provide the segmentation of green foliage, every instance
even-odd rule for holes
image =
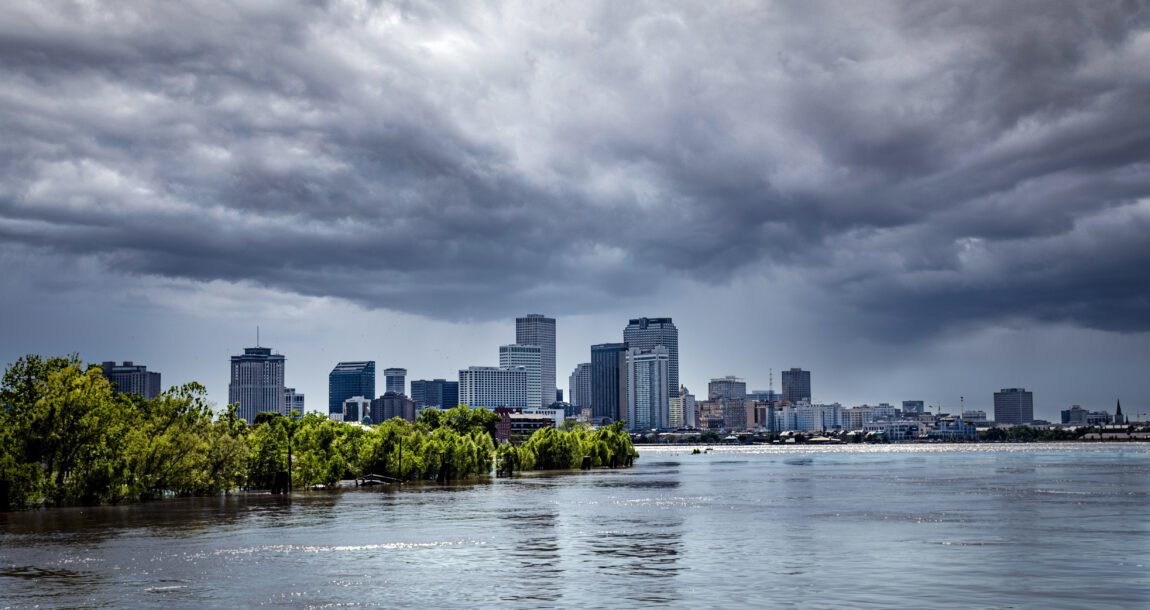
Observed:
[[[982,441],[1038,442],[1067,441],[1076,440],[1090,432],[1097,431],[1093,428],[1079,428],[1074,430],[1058,429],[1038,430],[1025,425],[1016,425],[1009,428],[991,428],[979,431],[978,439]]]
[[[594,431],[585,425],[570,426],[567,431],[549,427],[538,430],[521,446],[514,446],[509,443],[500,446],[496,453],[496,460],[501,472],[537,469],[545,470],[579,468],[584,456],[591,456],[592,467],[606,467],[615,468],[625,466],[630,458],[637,456],[623,422],[616,422]]]
[[[241,488],[267,488],[278,472],[290,470],[293,487],[333,486],[345,478],[374,474],[396,479],[449,481],[491,472],[494,458],[514,469],[577,468],[585,455],[592,456],[593,466],[622,467],[636,454],[621,423],[595,431],[585,426],[569,426],[564,431],[548,428],[535,433],[523,446],[501,445],[497,452],[493,440],[500,417],[486,409],[461,406],[445,411],[425,411],[416,425],[397,418],[374,427],[347,424],[313,413],[298,419],[271,412],[258,414],[251,424],[237,417],[237,405],[229,405],[215,421],[203,386],[193,383],[170,389],[153,400],[115,393],[97,365],[83,365],[76,355],[46,359],[29,354],[7,368],[0,384],[0,479],[10,482],[9,504],[14,506],[112,503],[143,500],[169,495],[208,495]]]

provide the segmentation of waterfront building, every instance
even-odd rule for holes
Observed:
[[[284,387],[284,400],[283,413],[289,416],[294,409],[301,417],[306,413],[305,408],[305,394],[296,392],[295,388],[288,388]]]
[[[932,428],[927,431],[926,436],[931,439],[950,442],[963,441],[972,441],[977,439],[977,429],[975,424],[951,417],[942,417],[935,422]]]
[[[521,408],[497,407],[493,411],[502,418],[496,425],[496,442],[506,442],[512,439],[526,440],[537,430],[547,427],[554,427],[559,420],[543,411],[539,412],[526,412]]]
[[[362,422],[366,417],[370,422],[371,416],[371,408],[372,400],[362,396],[355,396],[345,400],[342,405],[342,421],[347,422]]]
[[[392,367],[384,370],[385,380],[385,392],[393,392],[406,395],[406,380],[407,370],[403,368]]]
[[[874,408],[862,406],[845,409],[840,410],[840,419],[841,425],[844,430],[863,430],[866,424],[872,423],[875,419]]]
[[[745,380],[731,376],[711,379],[708,385],[708,399],[712,400],[725,398],[738,399],[743,399],[747,397],[746,386]]]
[[[534,345],[540,347],[540,394],[541,398],[540,407],[545,407],[556,401],[560,401],[556,392],[556,322],[554,318],[550,318],[540,314],[530,314],[524,317],[516,317],[516,338],[515,343],[519,345]]]
[[[512,407],[525,408],[529,406],[527,393],[528,375],[526,369],[519,367],[512,369],[496,367],[473,366],[459,372],[459,402],[474,407]]]
[[[533,344],[527,345],[514,344],[499,346],[499,367],[509,369],[521,367],[527,372],[527,405],[532,408],[542,408],[554,402],[554,386],[551,390],[551,398],[544,401],[545,394],[541,394],[541,347]]]
[[[591,400],[592,418],[597,419],[608,418],[612,421],[626,419],[627,398],[626,356],[628,349],[628,343],[608,343],[591,346]]]
[[[632,347],[627,352],[626,360],[627,400],[627,420],[629,429],[633,431],[644,431],[652,429],[665,429],[669,427],[669,395],[667,383],[668,369],[668,350],[660,345],[650,349]]]
[[[591,362],[578,364],[569,377],[569,384],[568,388],[569,396],[569,403],[581,408],[586,407],[591,407]]]
[[[367,397],[375,396],[375,361],[349,361],[338,363],[329,374],[329,414],[342,414],[344,401],[354,396]]]
[[[1019,425],[1030,423],[1033,419],[1033,393],[1027,391],[1023,388],[1005,388],[1000,391],[994,393],[994,404],[995,420],[996,424]]]
[[[697,427],[697,407],[695,397],[689,394],[685,386],[681,386],[677,396],[669,398],[669,427],[673,429],[684,428],[693,428]]]
[[[925,403],[921,400],[904,400],[902,403],[902,410],[904,414],[915,413],[924,413]]]
[[[430,407],[448,409],[458,406],[458,381],[447,381],[443,379],[435,379],[433,380],[412,380],[411,385],[411,399],[416,402],[418,408],[426,408]]]
[[[662,346],[666,349],[668,357],[667,393],[670,397],[677,393],[679,386],[679,366],[678,331],[671,318],[644,318],[630,319],[624,330],[624,341],[630,348],[651,349],[657,346]]]
[[[387,392],[378,398],[371,401],[370,406],[370,413],[371,421],[375,426],[393,418],[400,418],[414,423],[417,413],[416,402],[402,393],[394,392]]]
[[[244,349],[244,354],[230,357],[229,404],[240,404],[236,415],[251,424],[258,413],[267,411],[281,413],[283,408],[285,356],[278,354],[272,354],[271,348],[257,347]]]
[[[811,390],[811,372],[799,368],[792,368],[786,371],[782,371],[782,398],[795,406],[802,401],[810,402],[812,397]]]
[[[130,361],[125,361],[119,365],[112,361],[104,361],[102,365],[102,374],[109,382],[113,383],[115,392],[126,394],[134,394],[148,400],[156,398],[161,391],[161,373],[156,371],[148,371],[146,365],[140,365]]]
[[[732,398],[722,397],[717,399],[721,405],[723,421],[723,429],[730,431],[742,431],[753,427],[754,418],[753,403],[743,398]],[[748,410],[749,405],[753,408]]]

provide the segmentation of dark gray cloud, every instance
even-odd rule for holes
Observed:
[[[1150,14],[1145,3],[795,3],[710,6],[704,3],[530,3],[490,7],[375,2],[229,3],[37,2],[9,7],[0,37],[0,239],[11,246],[93,258],[124,274],[250,283],[305,295],[342,297],[367,306],[449,319],[502,317],[525,300],[561,316],[655,293],[666,276],[719,285],[754,277],[798,277],[877,332],[911,338],[955,328],[1017,318],[1119,331],[1150,331],[1150,229],[1150,71]]]

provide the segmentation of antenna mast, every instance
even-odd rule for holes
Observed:
[[[259,331],[259,327],[257,324],[257,338],[256,347],[259,347],[260,342]]]

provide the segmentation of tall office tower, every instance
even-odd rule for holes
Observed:
[[[669,395],[667,384],[669,358],[667,349],[660,345],[649,349],[631,348],[627,351],[626,364],[627,375],[628,415],[627,419],[629,428],[634,431],[657,429],[665,429],[669,427]]]
[[[116,393],[135,394],[149,400],[157,397],[161,390],[161,373],[154,371],[147,371],[146,365],[138,365],[130,361],[125,361],[119,366],[113,361],[104,361],[102,365],[102,375],[116,385],[115,389]]]
[[[577,365],[569,377],[568,398],[568,402],[572,405],[579,408],[591,408],[591,363],[582,363]]]
[[[541,372],[542,350],[541,346],[534,344],[521,345],[517,344],[499,346],[499,367],[510,369],[521,367],[527,371],[527,404],[532,408],[543,408],[551,404],[554,400],[554,385],[552,385],[550,398],[542,394],[541,381]]]
[[[528,374],[525,368],[516,368],[512,369],[495,367],[472,366],[465,370],[459,370],[459,402],[474,408],[479,407],[493,408],[498,407],[511,407],[528,408],[527,396]]]
[[[918,400],[904,400],[902,403],[902,410],[904,414],[916,413],[920,414],[923,413],[925,408],[924,401]]]
[[[745,380],[732,376],[711,379],[708,385],[708,399],[712,400],[725,398],[738,399],[743,399],[747,397]]]
[[[1000,391],[994,393],[994,411],[996,424],[1012,424],[1017,425],[1030,423],[1033,419],[1033,393],[1027,391],[1023,388],[1005,388]]]
[[[788,371],[782,371],[782,399],[788,401],[793,405],[797,405],[800,401],[805,401],[809,402],[811,399],[811,376],[810,371],[806,371],[799,368],[792,368]]]
[[[592,418],[610,418],[612,421],[626,419],[627,401],[626,355],[628,348],[628,343],[610,343],[591,346],[591,379],[590,383]]]
[[[450,409],[458,406],[462,403],[459,399],[459,381],[445,381],[443,387],[443,402],[442,407]]]
[[[541,384],[540,391],[543,401],[542,407],[548,407],[556,397],[556,367],[555,363],[556,351],[556,326],[555,319],[546,317],[540,314],[530,314],[525,317],[516,317],[516,344],[523,345],[536,345],[541,348],[540,371]]]
[[[301,417],[305,414],[305,395],[302,393],[297,393],[295,388],[284,388],[284,402],[283,413],[289,416],[294,409]]]
[[[353,361],[351,362],[339,362],[329,374],[329,414],[343,414],[343,402],[354,396],[369,397],[375,396],[375,361]]]
[[[646,318],[630,319],[624,330],[624,341],[630,348],[651,349],[660,345],[666,348],[668,355],[668,397],[677,395],[679,384],[678,332],[671,318]]]
[[[406,394],[406,385],[405,380],[407,372],[405,368],[388,368],[384,370],[385,380],[385,392],[395,392],[399,394]]]
[[[243,355],[231,356],[230,363],[229,403],[233,404],[238,403],[237,416],[253,424],[257,414],[266,411],[282,413],[284,402],[284,379],[285,357],[279,354],[273,355],[269,347],[245,348]]]
[[[419,408],[452,408],[458,405],[453,403],[457,398],[458,382],[449,382],[443,379],[436,379],[432,380],[412,380],[411,385],[411,398]]]

